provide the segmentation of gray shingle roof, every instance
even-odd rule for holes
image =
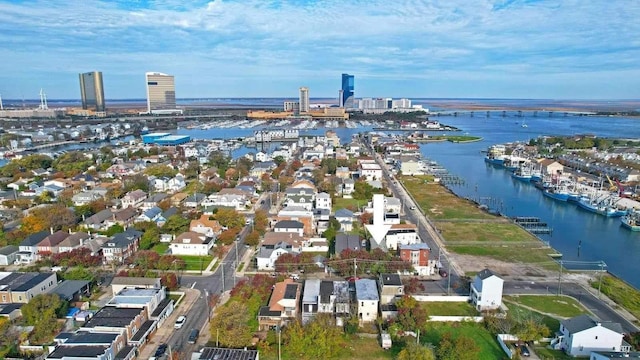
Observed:
[[[619,323],[598,321],[588,315],[579,315],[579,316],[561,321],[561,324],[572,334],[573,334],[595,327],[599,324],[603,327],[618,333],[622,334],[623,332],[621,325]]]

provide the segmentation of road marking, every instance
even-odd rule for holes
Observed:
[[[194,288],[197,282],[194,282],[191,287],[191,289],[195,289]]]

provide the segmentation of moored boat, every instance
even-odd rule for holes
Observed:
[[[561,201],[565,202],[568,201],[569,195],[569,193],[565,186],[556,184],[557,185],[552,185],[548,187],[543,190],[543,195],[544,195],[555,200]]]
[[[533,178],[532,175],[532,169],[530,165],[531,164],[522,164],[521,166],[514,171],[511,175],[511,177],[517,180],[525,182],[531,182]]]
[[[583,209],[603,216],[610,217],[619,217],[623,216],[627,214],[627,210],[619,209],[615,207],[615,202],[612,197],[607,197],[603,199],[599,199],[592,197],[581,197],[577,203],[578,206]]]
[[[503,166],[505,157],[506,149],[505,145],[492,145],[487,151],[487,155],[485,158],[485,162],[497,166]]]
[[[636,232],[640,232],[640,212],[636,211],[633,211],[622,217],[621,218],[621,225],[625,228],[630,230],[631,231]]]

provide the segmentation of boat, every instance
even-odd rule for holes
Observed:
[[[524,119],[521,125],[522,128],[526,128],[529,126],[525,123]]]
[[[485,158],[485,162],[497,166],[503,166],[504,164],[506,149],[505,145],[492,145],[487,151],[487,155]]]
[[[565,185],[559,184],[551,184],[543,190],[543,195],[544,195],[555,200],[566,202],[569,197],[569,193]]]
[[[618,209],[615,205],[616,201],[613,196],[609,196],[604,198],[597,198],[593,196],[591,197],[581,197],[577,203],[578,206],[583,209],[603,216],[610,217],[619,217],[627,215],[627,210]]]
[[[525,182],[531,182],[533,177],[532,176],[532,169],[530,165],[525,163],[526,164],[523,164],[519,167],[512,173],[511,172],[511,177],[517,180]]]
[[[630,230],[631,231],[636,232],[640,232],[640,211],[635,210],[630,212],[626,215],[621,217],[621,225],[625,228]]]
[[[527,164],[530,160],[526,158],[515,155],[513,155],[513,154],[509,156],[505,156],[503,163],[503,165],[507,170],[514,171],[523,166]]]

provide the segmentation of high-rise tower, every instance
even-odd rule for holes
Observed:
[[[341,89],[342,91],[341,106],[347,109],[350,108],[354,108],[354,75],[351,75],[344,73],[342,75],[342,85]]]
[[[148,112],[152,113],[156,110],[176,110],[176,102],[175,89],[174,76],[162,73],[154,72],[146,72],[147,104]]]
[[[97,71],[96,71],[79,74],[80,85],[82,105],[82,109],[92,109],[98,112],[105,112],[105,107],[104,92],[103,88],[102,73]]]
[[[299,111],[302,113],[308,113],[310,109],[309,98],[309,89],[306,87],[300,87],[299,92]]]

